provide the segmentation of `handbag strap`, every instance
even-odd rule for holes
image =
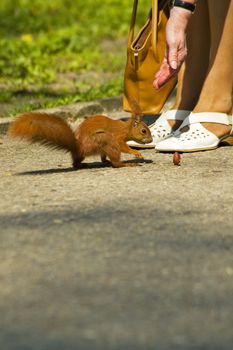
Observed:
[[[169,0],[152,0],[152,10],[150,13],[152,12],[151,18],[152,22],[152,44],[153,50],[156,54],[157,33],[157,28],[158,14],[160,9],[164,8],[168,1]],[[130,28],[128,39],[128,46],[129,48],[132,44],[134,39],[134,33],[136,21],[138,4],[138,0],[134,0],[133,8],[132,13]]]
[[[158,9],[158,0],[152,0],[152,40],[152,46],[154,53],[156,53],[157,41],[157,32],[158,14],[159,10]]]

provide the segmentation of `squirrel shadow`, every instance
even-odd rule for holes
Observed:
[[[95,169],[101,169],[106,168],[119,169],[121,168],[113,168],[111,164],[109,163],[95,162],[91,162],[93,163],[82,163],[82,167],[78,169],[72,168],[74,167],[64,168],[57,168],[45,169],[28,171],[16,173],[15,176],[40,175],[46,175],[60,173],[78,172],[82,170]],[[134,163],[144,163],[149,164],[154,162],[152,160],[144,159],[134,159],[132,160],[125,160],[124,163],[129,163],[127,162]]]

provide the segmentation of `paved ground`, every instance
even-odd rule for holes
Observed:
[[[156,153],[152,150],[142,151],[148,162],[137,168],[122,169],[102,168],[97,158],[89,159],[91,168],[72,172],[69,156],[58,152],[46,151],[41,147],[11,141],[3,135],[0,139],[1,178],[0,225],[0,350],[195,350],[233,350],[233,183],[232,179],[233,159],[233,147],[222,147],[215,151],[182,155],[182,166],[177,167],[172,164],[172,155]]]

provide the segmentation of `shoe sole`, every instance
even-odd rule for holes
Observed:
[[[177,150],[179,149],[175,150],[174,149],[160,150],[155,150],[158,152],[169,153],[173,152],[172,153],[176,152],[185,153],[190,153],[202,151],[214,150],[215,149],[219,147],[217,146],[209,148],[203,148],[183,150]]]
[[[199,148],[183,150],[176,150],[172,149],[162,150],[157,150],[155,151],[162,152],[176,152],[187,153],[203,151],[213,150],[217,149],[220,145],[222,143],[224,143],[230,146],[233,146],[233,136],[223,136],[219,141],[217,145],[208,147]]]
[[[155,145],[145,145],[147,144],[143,145],[132,145],[128,144],[129,147],[139,149],[151,149],[155,148]]]

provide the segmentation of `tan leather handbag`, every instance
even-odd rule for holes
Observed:
[[[134,40],[134,33],[136,20],[136,16],[138,4],[138,0],[134,0],[134,2],[130,30],[128,38],[127,59],[125,70],[124,81],[123,110],[131,112],[135,112],[132,101],[136,102],[142,114],[156,114],[160,112],[170,94],[174,88],[176,83],[176,78],[172,79],[159,90],[155,89],[152,84],[154,79],[155,73],[158,71],[165,54],[166,46],[165,28],[169,13],[168,6],[168,1],[162,0],[152,0],[152,7],[147,20],[145,24]]]

